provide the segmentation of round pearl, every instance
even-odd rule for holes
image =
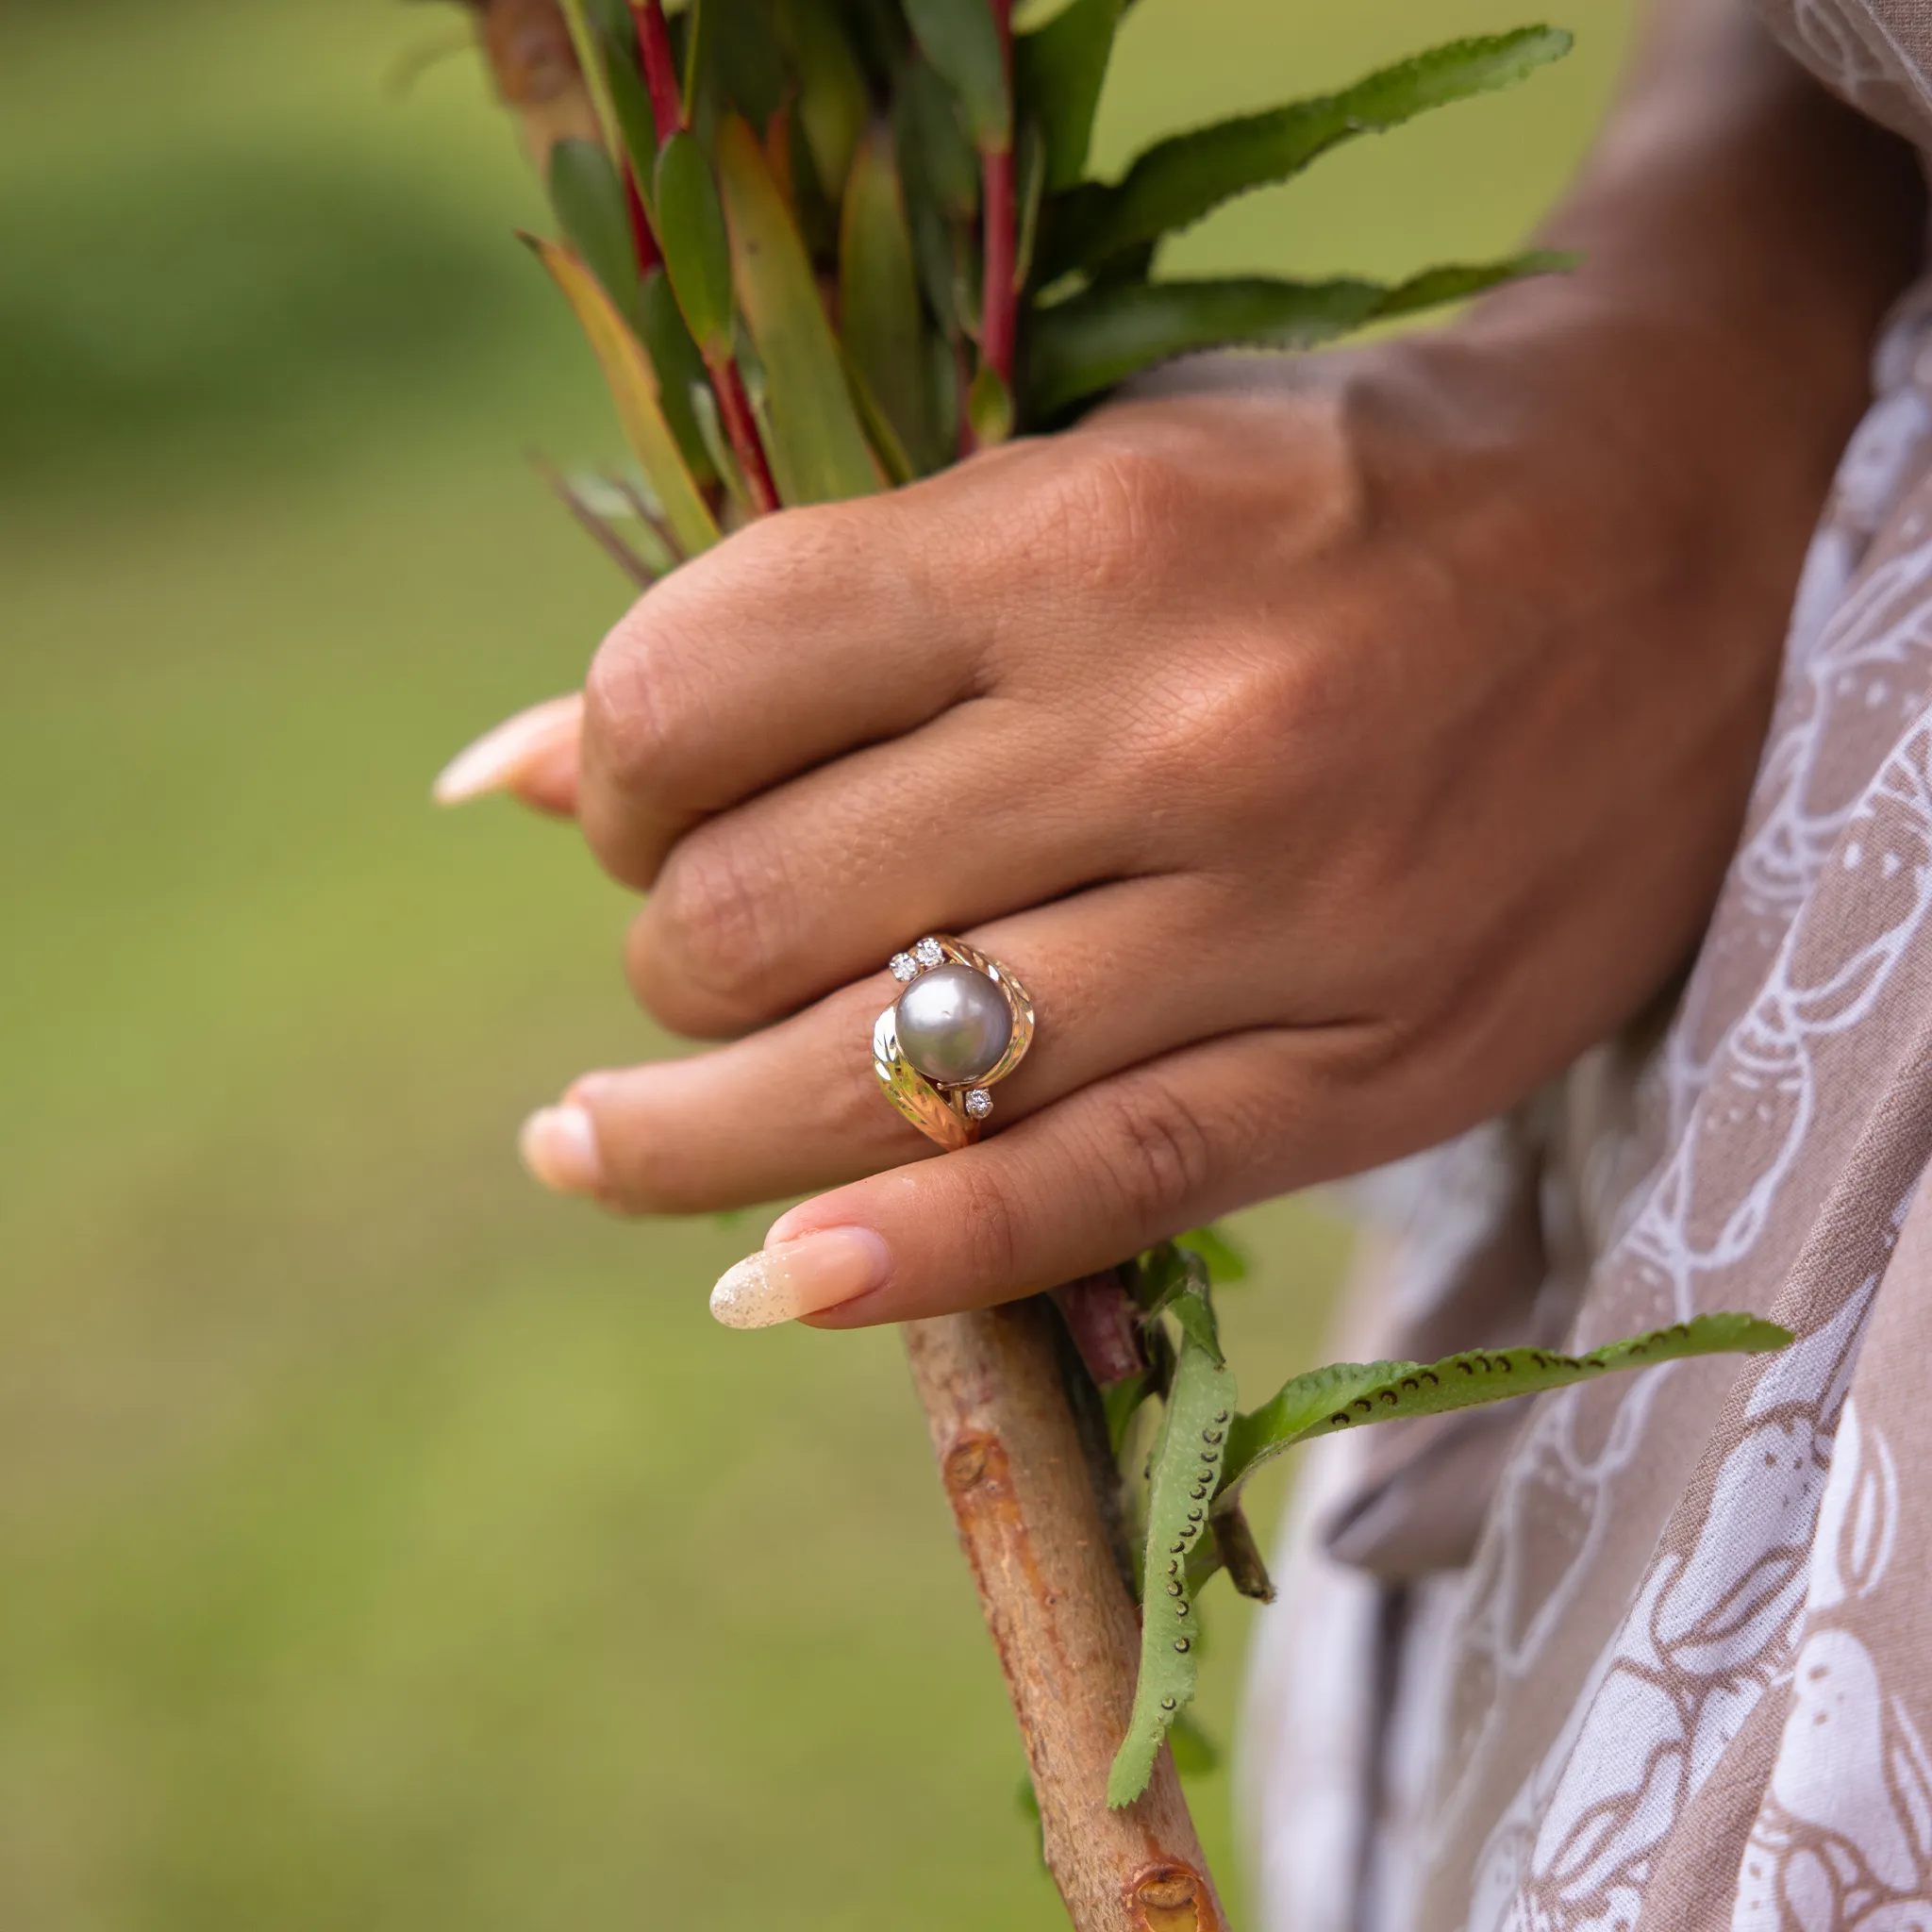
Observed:
[[[963,1085],[981,1078],[1000,1060],[1012,1037],[1012,1015],[999,988],[979,972],[964,965],[951,964],[924,973],[908,987],[896,1003],[896,1030],[900,1047],[912,1066],[927,1079],[943,1086]]]

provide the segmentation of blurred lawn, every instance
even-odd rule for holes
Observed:
[[[436,66],[399,100],[384,75],[452,20],[387,0],[94,4],[0,13],[0,1924],[27,1932],[527,1932],[558,1926],[1048,1928],[1058,1921],[1012,1801],[1021,1759],[891,1334],[729,1336],[708,1322],[704,1291],[763,1224],[619,1226],[525,1185],[509,1149],[515,1121],[581,1067],[659,1049],[626,1003],[614,963],[624,908],[564,834],[494,807],[438,819],[424,788],[451,748],[513,706],[573,682],[623,591],[531,480],[523,452],[593,455],[612,443],[583,354],[506,229],[538,210],[469,59]],[[1583,146],[1614,71],[1625,6],[1572,0],[1579,55],[1517,94],[1355,149],[1189,236],[1174,264],[1386,271],[1516,243]],[[1128,28],[1102,136],[1106,156],[1188,119],[1331,83],[1424,41],[1517,20],[1504,0],[1144,0]],[[1248,1218],[1266,1268],[1227,1311],[1251,1391],[1307,1358],[1342,1249],[1333,1226],[1291,1205]],[[1205,1707],[1224,1736],[1235,1701],[1242,1616],[1217,1601]],[[1225,1866],[1226,1794],[1218,1775],[1195,1798]]]

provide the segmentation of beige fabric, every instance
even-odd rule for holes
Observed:
[[[1876,354],[1874,406],[1849,447],[1799,588],[1781,691],[1743,838],[1694,971],[1662,1024],[1599,1051],[1518,1117],[1371,1182],[1368,1209],[1386,1230],[1351,1316],[1350,1354],[1427,1355],[1482,1341],[1574,1336],[1581,1346],[1717,1307],[1770,1313],[1800,1337],[1781,1357],[1705,1361],[1597,1384],[1485,1423],[1337,1438],[1315,1446],[1291,1524],[1283,1602],[1261,1620],[1243,1755],[1266,1924],[1274,1932],[1932,1931],[1932,286],[1904,304]],[[1865,109],[1932,141],[1932,6],[1801,4],[1777,8],[1779,33]]]
[[[1757,10],[1787,48],[1850,103],[1874,120],[1924,146],[1932,145],[1932,7],[1924,0],[1757,0]]]

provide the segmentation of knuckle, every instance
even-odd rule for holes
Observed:
[[[640,604],[602,643],[592,658],[585,687],[585,738],[587,754],[619,792],[628,797],[658,797],[673,771],[682,737],[674,640],[666,638],[666,626],[648,608],[648,601]]]
[[[1113,1167],[1113,1177],[1126,1209],[1144,1226],[1164,1226],[1169,1218],[1204,1191],[1211,1177],[1214,1159],[1213,1139],[1191,1105],[1160,1083],[1145,1082],[1109,1098],[1101,1127],[1102,1142]]]
[[[1177,527],[1177,478],[1173,464],[1163,456],[1123,439],[1095,432],[1069,438],[1041,463],[1033,489],[1015,493],[1007,514],[1014,520],[1012,545],[1055,553],[1072,585],[1090,595],[1118,593],[1150,578]]]
[[[640,922],[632,966],[633,984],[642,1003],[659,1021],[684,1031],[726,1030],[762,1017],[763,997],[782,951],[774,914],[781,898],[768,866],[747,850],[742,840],[707,837],[702,829],[675,847],[662,869],[645,914]]]
[[[956,1184],[959,1190],[958,1224],[961,1230],[968,1266],[974,1279],[1002,1284],[1015,1283],[1022,1257],[1020,1221],[1013,1200],[997,1177],[974,1163],[961,1163],[955,1169]]]

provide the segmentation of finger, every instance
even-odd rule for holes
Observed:
[[[1357,1169],[1374,1158],[1356,1073],[1375,1052],[1371,1029],[1351,1024],[1312,1030],[1276,1029],[1228,1036],[1131,1069],[1091,1086],[995,1138],[941,1158],[868,1178],[796,1208],[774,1224],[761,1251],[727,1272],[712,1293],[712,1312],[729,1326],[753,1327],[803,1318],[829,1327],[863,1326],[992,1305],[1096,1272],[1158,1241],[1262,1197]]]
[[[589,1075],[573,1085],[566,1105],[583,1117],[569,1129],[597,1150],[596,1173],[590,1185],[564,1177],[562,1140],[554,1170],[533,1157],[540,1177],[636,1212],[691,1212],[742,1206],[821,1188],[916,1159],[935,1150],[883,1097],[871,1065],[872,1025],[901,989],[881,971],[778,1025],[705,1055]],[[973,943],[1009,964],[1030,991],[1040,1020],[1033,1046],[1018,1070],[994,1090],[998,1122],[1019,1119],[1122,1067],[1234,1026],[1253,1025],[1279,998],[1276,975],[1252,970],[1229,949],[1204,960],[1172,942],[1171,933],[1213,930],[1225,920],[1213,890],[1195,878],[1176,877],[1108,887],[974,933]]]
[[[1060,721],[989,697],[953,710],[908,738],[850,756],[696,827],[674,847],[631,930],[626,955],[632,987],[646,1008],[671,1030],[691,1038],[731,1038],[872,972],[909,938],[929,929],[960,930],[1064,897],[1093,883],[1158,871],[1178,858],[1173,838],[1122,808],[1121,779],[1108,759],[1070,761],[1058,742]]]
[[[438,804],[450,807],[492,792],[508,792],[535,808],[566,817],[575,809],[583,708],[582,693],[574,692],[535,705],[498,724],[458,754],[436,778],[431,794]]]
[[[599,649],[589,675],[580,820],[602,863],[623,882],[647,888],[674,840],[697,820],[855,746],[913,730],[967,692],[973,681],[971,601],[936,578],[927,535],[934,519],[918,487],[899,496],[795,510],[760,520],[666,578],[641,600]]]

